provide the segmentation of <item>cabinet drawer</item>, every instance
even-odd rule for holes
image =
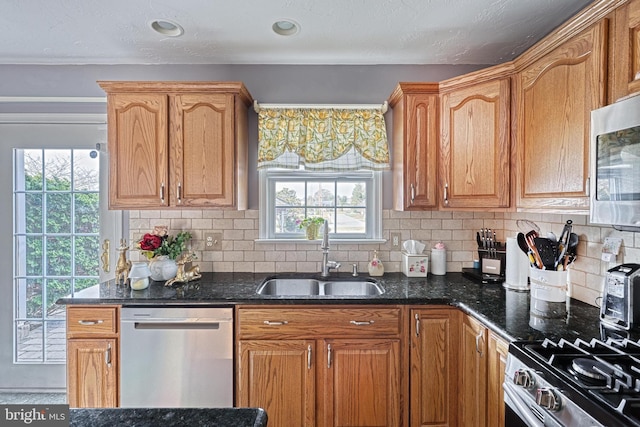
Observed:
[[[258,308],[238,309],[238,336],[243,339],[252,338],[262,339],[267,338],[312,337],[316,336],[326,338],[326,337],[397,336],[401,334],[401,311],[399,307],[345,308],[309,308],[301,306],[285,308]]]
[[[94,335],[115,334],[118,330],[118,307],[111,306],[107,307],[87,307],[67,306],[67,333],[77,335]]]

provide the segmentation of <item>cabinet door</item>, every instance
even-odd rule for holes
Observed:
[[[67,341],[67,383],[69,406],[74,407],[90,408],[107,407],[118,407],[118,368],[117,357],[118,351],[116,339],[72,339]]]
[[[343,340],[323,340],[324,349],[322,366],[323,372],[322,390],[318,391],[323,407],[319,425],[328,427],[333,426],[373,427],[378,426],[392,427],[401,425],[400,394],[400,341],[395,339],[384,340],[378,339],[347,339]]]
[[[445,208],[500,208],[509,206],[510,164],[509,136],[510,80],[505,78],[455,90],[442,96],[442,130],[440,152],[441,206]]]
[[[612,49],[609,56],[610,103],[614,102],[623,97],[640,91],[640,0],[631,0],[626,4],[616,9],[613,16]]]
[[[123,94],[118,93],[108,95],[108,141],[110,171],[109,188],[109,207],[113,209],[162,207],[169,205],[168,190],[169,180],[168,169],[169,165],[168,154],[168,96],[160,94]]]
[[[437,151],[439,128],[438,98],[437,93],[431,94],[410,93],[405,96],[394,109],[394,165],[393,169],[394,177],[394,209],[399,210],[421,209],[436,207]]]
[[[174,206],[207,206],[230,207],[235,205],[235,177],[236,165],[235,156],[234,97],[230,94],[183,94],[172,96],[171,121],[171,153],[170,160],[171,180],[170,203]]]
[[[455,426],[458,405],[457,392],[457,350],[459,323],[457,309],[415,309],[410,311],[413,321],[411,332],[410,367],[410,426],[414,427],[429,426]]]
[[[459,425],[481,427],[485,425],[486,402],[487,350],[486,341],[487,331],[484,326],[472,318],[465,315],[462,322],[461,337],[459,383]]]
[[[487,379],[488,383],[487,394],[487,427],[496,427],[505,425],[505,409],[503,387],[508,349],[508,343],[493,332],[490,331],[488,341],[488,360]]]
[[[588,177],[590,126],[590,111],[603,105],[605,92],[606,46],[606,22],[601,22],[584,31],[525,68],[516,75],[517,121],[516,129],[517,165],[517,208],[537,208],[586,211],[588,207]]]
[[[315,342],[311,340],[240,340],[238,348],[238,358],[237,407],[263,407],[268,414],[270,427],[302,426],[315,426]]]

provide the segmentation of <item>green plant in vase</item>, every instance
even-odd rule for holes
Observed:
[[[305,229],[307,239],[314,240],[318,238],[319,232],[321,227],[324,223],[325,219],[321,217],[307,217],[303,219],[295,221],[300,229]]]

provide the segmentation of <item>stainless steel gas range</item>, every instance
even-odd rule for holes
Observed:
[[[615,427],[620,426],[640,426],[640,344],[629,339],[600,341],[595,339],[589,342],[578,339],[574,342],[560,340],[556,342],[548,340],[531,342],[517,341],[510,344],[504,385],[506,426],[578,426],[582,427],[599,426]]]

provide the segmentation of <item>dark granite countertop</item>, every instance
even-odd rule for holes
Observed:
[[[548,338],[555,340],[563,338],[573,341],[578,338],[588,341],[593,338],[604,339],[609,332],[601,328],[598,308],[573,299],[564,304],[553,304],[540,317],[530,311],[530,293],[507,290],[500,284],[480,284],[470,281],[459,273],[449,273],[443,277],[430,275],[426,278],[409,278],[400,273],[388,273],[379,278],[385,289],[385,294],[369,297],[269,297],[256,294],[257,284],[272,274],[256,273],[204,273],[200,280],[186,284],[165,287],[163,282],[152,282],[146,290],[134,291],[126,285],[119,285],[112,281],[103,283],[78,293],[75,297],[59,299],[58,304],[121,304],[125,306],[154,305],[195,305],[232,306],[238,304],[358,304],[448,305],[457,307],[474,316],[508,340],[532,340]],[[635,340],[640,339],[640,333],[634,331],[629,337]],[[299,274],[298,277],[313,277],[312,274]],[[350,274],[340,273],[347,279]],[[279,278],[288,274],[277,274]]]
[[[178,427],[195,427],[199,426],[222,427],[267,427],[267,415],[263,409],[254,408],[127,408],[107,408],[103,409],[70,409],[70,427],[117,427],[124,426],[147,427],[167,426]]]

